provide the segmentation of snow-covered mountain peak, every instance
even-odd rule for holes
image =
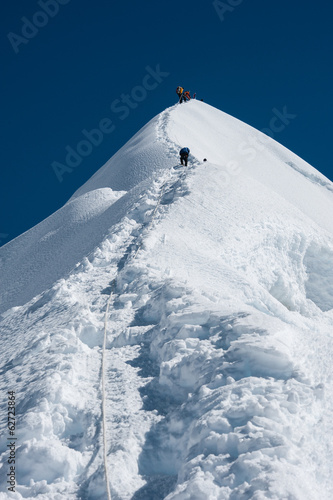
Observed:
[[[330,383],[332,375],[333,265],[333,184],[304,161],[264,134],[204,103],[193,101],[165,110],[142,129],[58,210],[55,214],[0,249],[3,395],[9,388],[17,393],[17,469],[15,498],[65,499],[107,498],[103,459],[102,400],[105,405],[107,467],[112,499],[222,499],[261,498],[328,499],[332,497],[332,447],[328,438],[332,423],[333,394]],[[7,421],[1,420],[2,491],[7,491],[5,476],[8,468]],[[179,167],[178,150],[186,145],[192,150],[188,167]],[[101,363],[104,331],[106,335],[105,367],[106,387],[101,386]]]

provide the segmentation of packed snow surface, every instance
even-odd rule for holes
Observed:
[[[333,316],[333,184],[304,161],[262,133],[202,102],[193,101],[167,109],[147,124],[80,189],[67,204],[50,217],[0,249],[1,373],[1,440],[0,499],[107,499],[103,441],[105,437],[109,484],[112,499],[155,500],[251,499],[330,500],[333,496],[333,392],[332,388]],[[14,435],[9,435],[7,403],[8,391],[15,391],[16,410]],[[178,151],[186,145],[192,150],[188,168],[178,166]],[[105,388],[102,392],[103,331],[107,332],[104,356]],[[15,470],[10,469],[11,445],[15,437]],[[7,474],[15,474],[15,487],[10,492]],[[105,436],[101,425],[105,400]]]

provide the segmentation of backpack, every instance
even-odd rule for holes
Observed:
[[[178,86],[176,90],[177,95],[178,94],[182,94],[184,89],[180,86]]]
[[[180,155],[184,155],[186,154],[188,155],[190,151],[189,148],[185,147],[186,148],[182,148],[180,151]]]

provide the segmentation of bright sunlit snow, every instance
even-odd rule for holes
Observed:
[[[191,101],[168,109],[149,122],[115,155],[55,214],[0,249],[1,375],[1,467],[0,499],[107,499],[103,452],[102,401],[102,359],[105,313],[110,296],[109,311],[106,316],[105,389],[107,468],[112,499],[155,500],[251,499],[330,500],[333,496],[333,414],[332,365],[333,339],[333,184],[308,164],[264,134],[202,102]],[[7,422],[7,391],[15,391],[16,404],[15,453],[15,492],[8,491],[9,458],[11,438]],[[188,167],[179,167],[178,151],[186,145],[192,150]]]

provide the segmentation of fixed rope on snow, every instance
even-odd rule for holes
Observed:
[[[106,349],[107,327],[107,319],[112,296],[114,293],[116,283],[116,279],[114,279],[111,284],[111,291],[108,300],[105,314],[104,323],[104,337],[103,341],[102,362],[102,418],[103,440],[103,458],[105,474],[105,478],[107,491],[107,499],[111,500],[111,495],[109,479],[108,475],[107,458],[106,448],[107,444],[106,439],[106,421],[105,400],[106,402],[105,393],[105,357]]]
[[[111,300],[115,290],[117,281],[115,277],[111,283],[111,291],[107,303],[104,320],[104,333],[102,357],[102,418],[103,440],[103,458],[105,473],[105,479],[107,487],[107,500],[111,500],[110,484],[109,479],[107,461],[107,455],[106,448],[107,450],[106,427],[106,417],[105,404],[106,400],[105,389],[105,367],[106,349],[107,331],[108,317]],[[156,216],[157,211],[159,207],[167,185],[169,181],[165,181],[160,188],[160,193],[155,207],[152,213],[150,222],[147,227],[148,230]],[[139,251],[142,247],[143,243],[143,239],[138,246],[138,247],[133,255],[128,257],[133,260],[137,257]],[[178,180],[182,178],[184,176],[180,176]]]
[[[103,459],[106,485],[107,489],[107,500],[111,500],[111,495],[109,478],[107,462],[107,450],[106,418],[105,401],[106,403],[105,382],[105,367],[106,349],[107,331],[108,317],[111,300],[115,290],[116,284],[116,278],[114,278],[111,283],[111,291],[107,303],[104,319],[104,336],[103,340],[102,361],[102,408],[102,419],[103,441]],[[167,180],[161,187],[159,196],[155,207],[152,213],[152,217],[147,227],[148,229],[156,217],[157,210],[160,205],[167,183]],[[139,251],[142,248],[143,242],[142,240],[140,244],[134,254],[129,258],[135,259]]]

